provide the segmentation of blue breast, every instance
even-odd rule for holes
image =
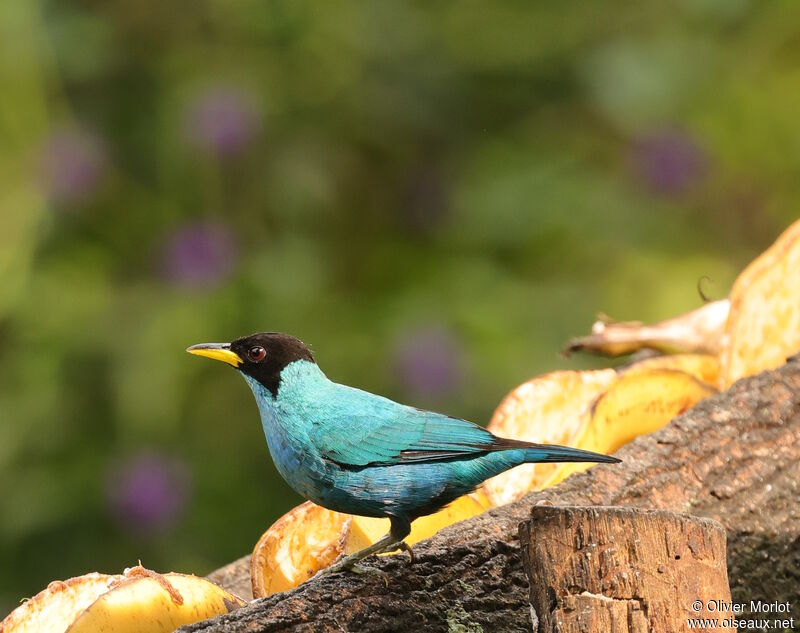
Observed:
[[[341,403],[337,395],[343,387],[332,382],[312,363],[297,361],[283,369],[281,385],[276,398],[257,381],[244,375],[258,402],[263,428],[272,458],[280,474],[296,492],[320,505],[338,511],[366,516],[385,516],[393,514],[412,518],[433,510],[472,490],[485,479],[523,461],[517,451],[476,455],[453,461],[353,467],[339,465],[321,456],[314,443],[314,434],[325,428],[326,422]]]
[[[274,399],[271,393],[262,385],[251,377],[244,375],[245,379],[251,388],[258,404],[263,429],[271,456],[280,474],[289,485],[302,496],[317,502],[320,490],[331,485],[329,469],[314,449],[308,438],[315,422],[304,414],[304,407],[290,406],[282,399]]]

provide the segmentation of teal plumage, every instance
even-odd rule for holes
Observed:
[[[327,508],[357,515],[391,518],[392,530],[378,549],[374,546],[343,561],[338,568],[350,566],[364,554],[397,548],[408,533],[411,520],[433,512],[478,486],[481,482],[512,467],[527,462],[582,461],[616,462],[615,458],[565,447],[533,444],[500,438],[471,422],[403,405],[377,395],[330,381],[315,362],[309,350],[299,340],[284,334],[266,333],[246,337],[229,344],[206,344],[189,348],[190,352],[226,361],[239,369],[255,395],[271,456],[280,474],[299,494]]]

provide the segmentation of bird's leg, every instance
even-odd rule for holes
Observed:
[[[371,545],[358,551],[343,557],[331,566],[326,569],[321,571],[320,574],[333,573],[341,571],[353,569],[356,564],[363,559],[373,554],[377,554],[389,551],[396,547],[397,542],[390,532],[386,535]]]
[[[369,556],[399,549],[410,553],[413,561],[413,554],[403,540],[410,532],[410,522],[403,517],[390,516],[391,526],[389,533],[371,545],[356,552],[343,557],[331,566],[319,572],[316,576],[347,570],[351,570],[357,573],[364,573],[363,569],[356,567],[356,563]]]

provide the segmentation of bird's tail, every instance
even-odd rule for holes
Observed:
[[[617,463],[622,461],[615,457],[580,449],[556,445],[540,444],[496,437],[492,449],[503,451],[511,449],[521,449],[523,461],[528,463],[579,462],[592,462]]]
[[[595,462],[616,463],[622,461],[615,457],[580,449],[556,445],[530,443],[524,441],[495,437],[490,451],[473,460],[463,463],[461,476],[465,482],[477,484],[491,477],[523,463],[585,462]]]
[[[615,457],[602,454],[590,451],[556,445],[536,444],[532,444],[525,448],[525,461],[541,463],[544,462],[550,463],[555,462],[592,462],[617,463],[622,461]]]

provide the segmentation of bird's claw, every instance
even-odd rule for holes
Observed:
[[[407,544],[402,540],[398,545],[398,550],[407,552],[409,555],[410,561],[409,559],[409,564],[413,564],[415,560],[415,555],[414,557],[413,549]]]

